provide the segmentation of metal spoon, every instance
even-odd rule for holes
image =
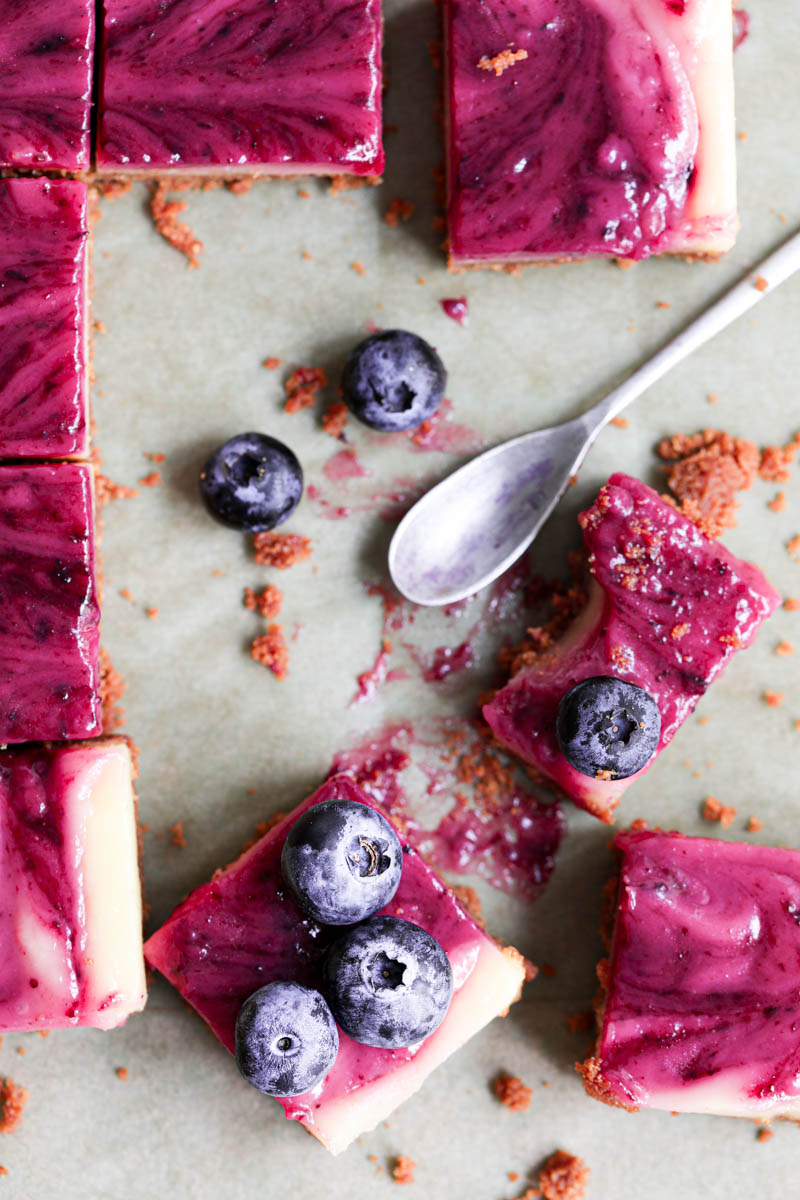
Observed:
[[[516,437],[481,454],[427,492],[400,521],[389,547],[389,570],[395,586],[408,599],[423,606],[442,606],[476,593],[504,572],[528,548],[559,500],[602,428],[674,366],[761,300],[800,267],[800,230],[711,306],[618,387],[582,416],[557,426]]]

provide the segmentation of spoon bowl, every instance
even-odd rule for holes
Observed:
[[[389,548],[389,569],[393,580],[408,599],[424,607],[450,604],[485,587],[506,570],[531,543],[567,487],[585,452],[587,426],[584,416],[562,425],[526,434],[484,452],[428,491],[401,520]]]

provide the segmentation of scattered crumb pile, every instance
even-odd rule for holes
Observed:
[[[708,537],[718,537],[724,530],[736,526],[737,493],[750,489],[756,478],[774,482],[786,482],[790,477],[790,466],[800,446],[796,438],[785,446],[767,446],[760,450],[754,442],[717,430],[707,430],[693,435],[677,434],[659,443],[658,453],[665,462],[672,464],[668,469],[667,484],[679,503],[680,511],[697,525]]]
[[[503,1072],[494,1081],[492,1086],[495,1094],[502,1104],[506,1106],[511,1112],[524,1112],[529,1108],[532,1097],[532,1089],[524,1084],[520,1078]]]
[[[416,1162],[408,1156],[403,1155],[399,1155],[396,1159],[392,1168],[391,1173],[394,1182],[401,1185],[406,1185],[414,1182],[414,1173],[417,1166]]]
[[[528,1188],[518,1200],[534,1200],[538,1197],[548,1200],[582,1200],[586,1193],[590,1170],[580,1158],[563,1150],[557,1150],[548,1158],[539,1172],[538,1187]]]
[[[255,561],[258,565],[269,566],[284,570],[309,558],[312,551],[311,539],[299,535],[269,531],[254,534],[253,539]]]
[[[28,1099],[28,1094],[27,1090],[15,1084],[13,1080],[3,1076],[0,1080],[0,1132],[5,1133],[13,1132],[20,1123],[25,1105]]]

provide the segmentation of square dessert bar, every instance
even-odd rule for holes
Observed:
[[[643,771],[626,778],[591,777],[577,771],[562,755],[555,730],[560,699],[578,682],[597,676],[613,676],[644,688],[658,704],[662,726],[657,748],[645,771],[673,737],[733,654],[751,643],[761,625],[782,599],[757,568],[735,557],[717,541],[707,538],[695,525],[644,483],[622,474],[614,474],[600,492],[594,505],[580,517],[590,574],[588,603],[559,641],[526,664],[482,711],[498,741],[553,782],[582,808],[610,823],[621,794]]]
[[[90,127],[94,33],[94,0],[0,0],[0,168],[81,171],[90,167]]]
[[[0,180],[0,457],[57,458],[85,457],[88,453],[87,376],[87,279],[88,261],[87,186],[79,181],[10,178]]]
[[[93,468],[85,464],[63,463],[51,465],[0,465],[0,744],[92,737],[101,734],[101,702],[99,686],[98,608],[95,573]]]
[[[381,0],[212,0],[105,0],[97,165],[100,172],[151,174],[166,171],[215,175],[270,174],[330,174],[379,175],[383,168],[381,125]]]
[[[446,109],[449,242],[451,266],[500,265],[606,256],[640,259],[656,254],[717,255],[731,248],[737,232],[731,0],[566,0],[445,0]]]
[[[333,800],[354,801],[382,811],[351,779],[336,775],[229,866],[193,892],[145,945],[146,960],[168,978],[229,1051],[234,1051],[234,1028],[239,1008],[252,992],[271,981],[292,980],[319,988],[321,963],[327,947],[342,929],[323,928],[298,909],[286,890],[281,873],[281,852],[287,834],[298,817],[312,805]],[[422,1084],[429,1074],[447,1057],[517,999],[525,976],[525,962],[513,948],[501,948],[472,918],[414,850],[404,842],[402,879],[393,901],[381,912],[416,923],[436,938],[448,955],[454,976],[454,992],[447,1015],[437,1030],[420,1044],[399,1050],[376,1049],[351,1040],[341,1029],[338,1057],[324,1081],[303,1095],[279,1100],[288,1118],[298,1120],[334,1154],[344,1150],[356,1136],[375,1127]]]
[[[643,830],[620,834],[616,840],[620,869],[610,959],[597,970],[603,987],[597,1052],[580,1068],[588,1093],[612,1105],[766,1119],[782,1116],[800,1119],[800,965],[798,958],[800,911],[800,852]]]
[[[0,968],[0,1033],[82,1026],[110,1029],[122,1024],[130,1014],[144,1008],[146,996],[142,942],[142,910],[131,752],[125,739],[116,737],[81,743],[28,746],[0,751],[0,924],[3,952]]]

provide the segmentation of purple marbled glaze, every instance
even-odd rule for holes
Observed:
[[[36,179],[0,179],[0,457],[62,458],[86,456],[88,445],[88,427],[86,373],[86,323],[87,185],[75,181]]]
[[[381,133],[381,0],[181,0],[105,0],[98,167],[143,170],[197,168],[319,170],[325,173],[380,174],[384,166]]]
[[[669,742],[732,655],[752,641],[761,624],[780,603],[780,597],[757,568],[737,558],[718,542],[706,538],[697,527],[642,482],[617,473],[600,492],[596,503],[580,518],[594,582],[588,605],[562,640],[514,677],[482,711],[499,742],[554,781],[575,803],[609,822],[621,794],[642,772],[623,780],[592,779],[575,771],[561,754],[556,735],[556,716],[561,697],[577,682],[596,675],[612,675],[644,687],[658,703],[663,724],[658,749],[645,771]]]
[[[0,466],[0,744],[40,740],[85,738],[101,734],[98,649],[99,608],[96,595],[92,468],[86,465]]]
[[[678,54],[661,27],[666,0],[652,0],[656,19],[644,24],[645,12],[588,0],[446,0],[447,87],[449,116],[450,246],[454,260],[491,261],[597,255],[643,258],[668,248],[669,234],[680,225],[693,179],[698,141],[698,118],[691,89]],[[497,74],[478,66],[479,61],[508,49],[528,55]]]
[[[94,0],[0,0],[0,167],[74,171],[87,169],[90,164],[90,123],[94,37]]]
[[[726,1111],[759,1117],[800,1104],[800,957],[800,852],[646,831],[619,835],[616,843],[623,857],[607,999],[598,1050],[603,1088],[624,1104],[694,1111]]]

